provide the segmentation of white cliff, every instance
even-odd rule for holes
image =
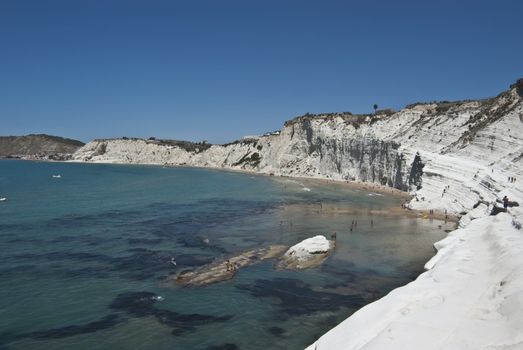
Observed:
[[[258,137],[245,138],[227,145],[214,145],[154,140],[130,139],[96,140],[79,149],[74,155],[75,161],[195,166],[244,170],[277,175],[312,177],[377,183],[412,192],[417,197],[410,205],[417,209],[446,209],[456,214],[470,210],[480,201],[492,201],[506,184],[509,176],[516,176],[520,173],[523,148],[522,118],[523,108],[522,100],[515,87],[489,100],[424,104],[412,105],[398,112],[363,116],[357,116],[346,113],[302,116],[286,122],[281,132]],[[470,191],[456,191],[464,186]]]
[[[286,122],[280,133],[248,138],[228,145],[171,144],[154,140],[99,140],[88,143],[74,154],[75,161],[181,165],[245,170],[274,175],[300,176],[375,183],[409,191],[414,196],[409,206],[414,209],[434,209],[462,216],[459,229],[437,245],[438,253],[426,266],[427,271],[412,283],[363,308],[319,339],[310,349],[523,349],[523,254],[522,207],[511,206],[506,213],[490,216],[505,195],[523,205],[523,79],[495,98],[477,101],[414,104],[396,113],[387,112],[376,115],[356,116],[346,113],[302,116]]]

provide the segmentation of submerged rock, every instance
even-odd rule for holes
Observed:
[[[202,286],[225,281],[234,278],[238,270],[242,268],[265,260],[274,258],[282,254],[287,247],[285,246],[276,245],[263,248],[250,250],[229,258],[215,261],[192,271],[184,271],[179,274],[173,274],[167,277],[166,284],[176,283],[185,286]]]

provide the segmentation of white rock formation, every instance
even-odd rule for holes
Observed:
[[[297,269],[302,269],[316,266],[322,263],[323,261],[328,255],[334,246],[334,242],[328,240],[324,235],[318,235],[304,240],[288,249],[283,256],[278,264],[280,268]]]
[[[288,257],[294,258],[300,261],[308,260],[314,255],[327,253],[331,248],[331,243],[324,235],[318,235],[313,237],[306,239],[295,245],[291,247],[286,251],[284,255]]]
[[[523,79],[506,91],[490,100],[410,105],[396,113],[373,116],[355,116],[348,114],[308,115],[286,122],[281,132],[246,139],[227,145],[171,144],[147,140],[96,140],[82,147],[73,157],[78,161],[183,165],[247,170],[268,174],[311,177],[379,183],[412,192],[414,198],[409,205],[415,209],[434,209],[462,215],[459,229],[437,244],[438,254],[425,266],[429,271],[410,284],[363,308],[319,339],[310,349],[523,349],[523,230],[519,229],[523,220],[523,207],[514,207],[496,216],[488,216],[494,206],[505,195],[523,205]]]
[[[513,349],[523,349],[523,231],[513,228],[511,215],[503,213],[496,216],[490,216],[475,220],[467,228],[454,231],[437,245],[439,252],[426,266],[429,270],[418,277],[414,282],[393,291],[383,298],[364,307],[309,346],[306,350],[391,349]]]

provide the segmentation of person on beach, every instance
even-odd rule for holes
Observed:
[[[504,209],[507,209],[508,205],[508,201],[509,201],[507,196],[504,196],[503,199],[503,203]]]

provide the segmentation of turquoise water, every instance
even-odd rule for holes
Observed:
[[[441,223],[405,217],[367,214],[366,209],[381,210],[400,205],[399,198],[374,195],[342,185],[201,169],[14,161],[4,160],[0,162],[0,196],[9,198],[0,207],[0,349],[302,349],[359,308],[416,277],[433,252],[432,243],[444,237],[449,227]],[[337,231],[337,249],[321,267],[303,271],[279,271],[274,268],[275,261],[268,261],[241,269],[233,280],[205,287],[186,288],[162,283],[165,277],[253,248],[277,244],[291,245],[319,233],[329,234]],[[359,226],[350,232],[352,220],[357,220]],[[170,257],[176,257],[177,267],[169,264]]]

